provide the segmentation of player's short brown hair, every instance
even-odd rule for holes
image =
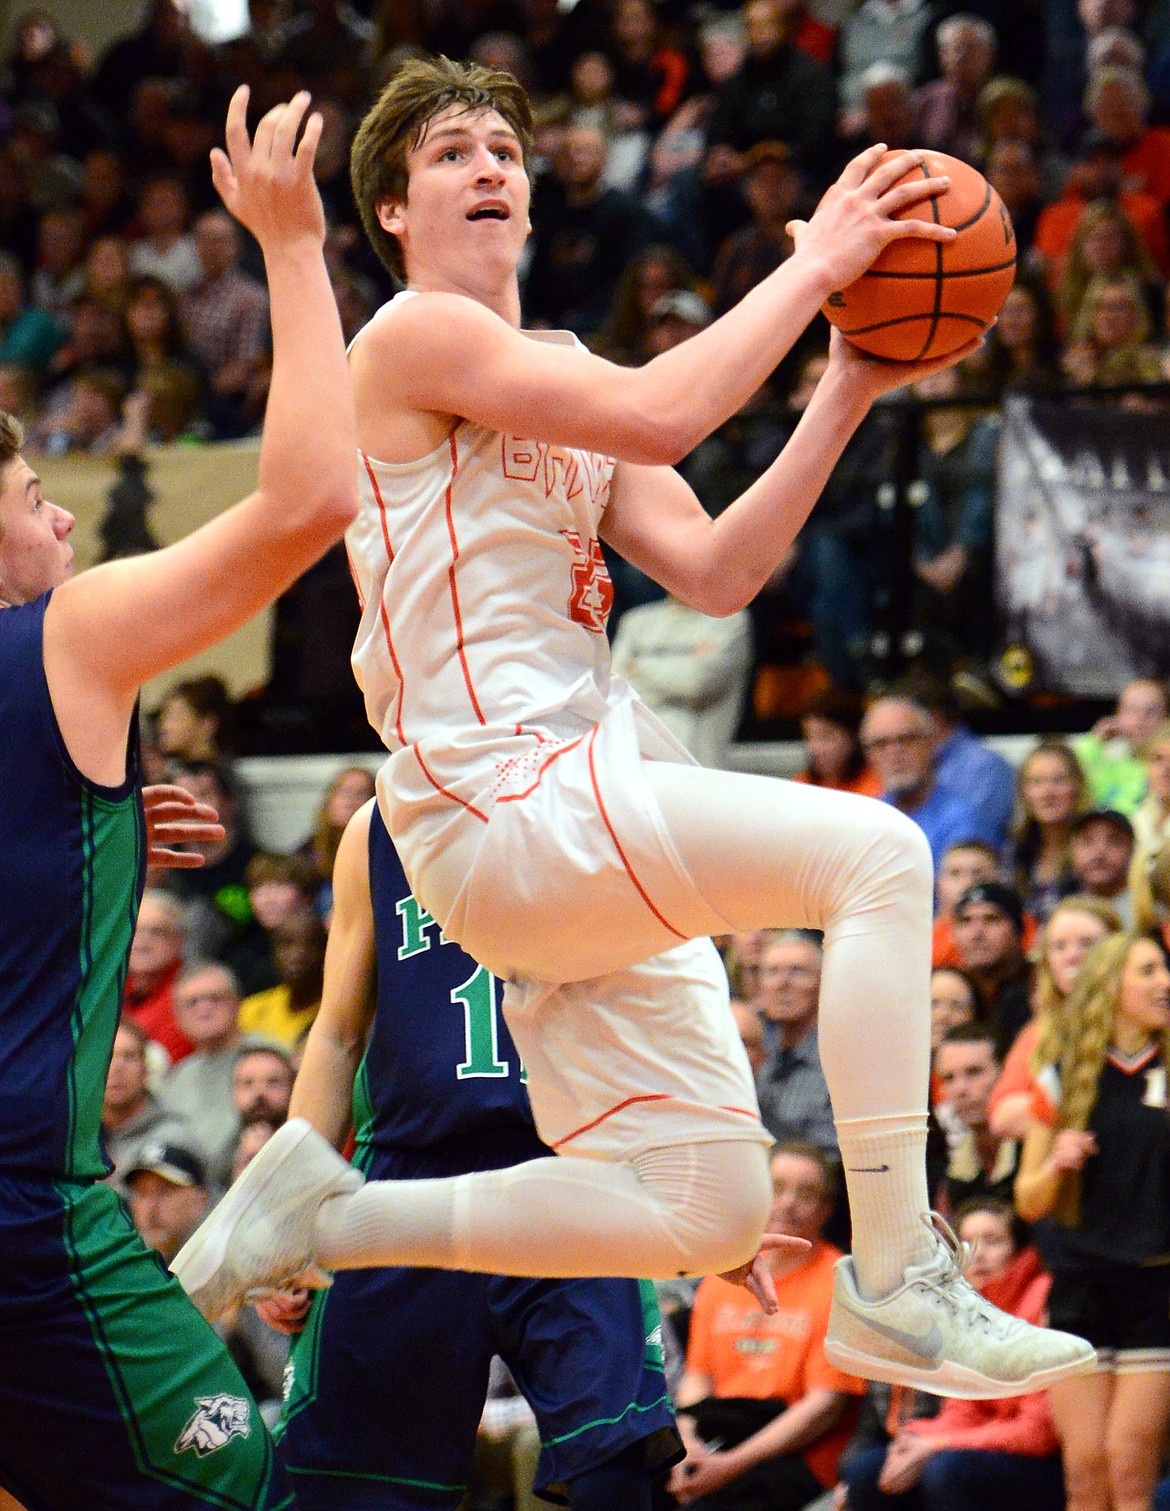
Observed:
[[[464,64],[441,56],[428,59],[410,59],[395,73],[361,123],[351,147],[350,169],[352,189],[366,233],[377,255],[397,278],[404,278],[405,269],[399,241],[378,222],[378,205],[389,199],[405,201],[408,181],[407,156],[420,142],[431,119],[454,106],[476,115],[495,110],[517,135],[528,174],[533,147],[531,110],[525,91],[512,75],[475,64]]]
[[[0,409],[0,473],[19,455],[23,442],[23,427],[16,417]]]
[[[19,455],[23,442],[23,428],[19,420],[7,412],[0,410],[0,487],[3,487],[3,476],[6,469]],[[4,522],[0,516],[0,534],[3,534]]]

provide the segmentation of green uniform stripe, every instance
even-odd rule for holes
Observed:
[[[448,1484],[404,1477],[357,1471],[309,1468],[289,1465],[288,1472],[292,1475],[345,1479],[399,1485],[447,1494],[464,1492],[468,1488],[466,1484]]]
[[[352,1105],[356,1142],[359,1147],[367,1145],[373,1136],[375,1114],[368,1079],[368,1053],[363,1056],[355,1079]]]
[[[65,1161],[66,1176],[81,1179],[103,1175],[99,1138],[103,1089],[124,990],[128,953],[135,926],[138,898],[138,879],[145,839],[144,828],[136,792],[114,802],[86,790],[82,795],[79,815],[83,863],[78,988],[70,1017],[74,1049],[68,1068],[68,1125]]]
[[[632,1414],[636,1415],[657,1410],[664,1404],[670,1406],[670,1397],[668,1391],[652,1402],[648,1403],[632,1402],[615,1416],[597,1418],[570,1431],[547,1440],[542,1440],[542,1445],[551,1448],[599,1427],[616,1425]]]
[[[293,1504],[291,1495],[270,1505],[265,1496],[275,1468],[272,1444],[239,1372],[216,1334],[194,1309],[174,1278],[161,1269],[155,1256],[141,1245],[115,1192],[106,1185],[68,1186],[60,1182],[56,1188],[63,1202],[64,1240],[70,1262],[73,1293],[87,1320],[138,1468],[143,1477],[175,1488],[220,1511],[282,1511]],[[176,1453],[177,1442],[202,1397],[223,1394],[242,1397],[250,1403],[250,1431],[200,1459],[192,1450]]]

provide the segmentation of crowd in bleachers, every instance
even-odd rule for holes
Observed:
[[[537,119],[532,238],[522,291],[530,323],[568,327],[614,361],[639,364],[717,317],[789,254],[788,220],[807,211],[850,155],[874,140],[949,151],[982,167],[1014,217],[1021,275],[983,352],[922,396],[994,405],[1006,391],[1158,382],[1168,373],[1163,311],[1170,264],[1170,25],[1158,0],[1003,1],[917,0],[661,0],[494,0],[422,5],[403,0],[254,0],[244,35],[212,45],[177,0],[152,0],[140,29],[92,59],[45,14],[31,10],[17,26],[0,93],[0,406],[24,419],[32,450],[133,454],[150,441],[200,442],[254,433],[263,413],[269,364],[264,277],[257,251],[217,202],[206,161],[234,86],[251,83],[254,115],[306,84],[326,122],[316,166],[330,224],[328,254],[345,332],[352,336],[393,288],[363,236],[347,178],[348,143],[366,104],[406,55],[437,49],[512,70],[530,89]],[[814,651],[836,684],[863,688],[873,677],[865,656],[882,621],[890,564],[871,549],[892,442],[879,414],[863,430],[792,561],[755,613],[759,659],[784,658],[775,641],[792,618],[811,620]],[[913,553],[914,624],[931,627],[936,661],[985,662],[993,635],[984,613],[991,573],[993,417],[947,407],[931,414],[916,461],[923,496]],[[689,458],[683,470],[713,514],[782,447],[816,372],[828,328],[818,321],[761,392]],[[647,585],[616,563],[616,613],[650,595]]]

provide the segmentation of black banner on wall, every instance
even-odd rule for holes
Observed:
[[[1170,674],[1170,410],[1147,398],[1061,396],[1057,398],[1012,397],[1005,403],[998,478],[996,518],[997,595],[999,612],[1008,645],[1027,649],[1034,667],[1034,686],[1082,697],[1112,697],[1133,676]]]

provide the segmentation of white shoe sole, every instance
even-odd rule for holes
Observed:
[[[1042,1390],[1059,1381],[1093,1372],[1098,1365],[1095,1352],[1084,1359],[1034,1372],[1022,1380],[1014,1382],[997,1381],[979,1372],[943,1359],[933,1370],[926,1366],[910,1366],[856,1350],[828,1337],[824,1346],[825,1355],[830,1364],[846,1373],[865,1378],[914,1388],[934,1394],[964,1399],[1005,1399]]]
[[[306,1120],[295,1118],[280,1127],[252,1159],[221,1201],[179,1252],[170,1267],[193,1303],[207,1320],[214,1321],[231,1303],[231,1298],[207,1311],[204,1306],[208,1293],[216,1290],[230,1240],[240,1217],[268,1187],[276,1175],[314,1131]]]

